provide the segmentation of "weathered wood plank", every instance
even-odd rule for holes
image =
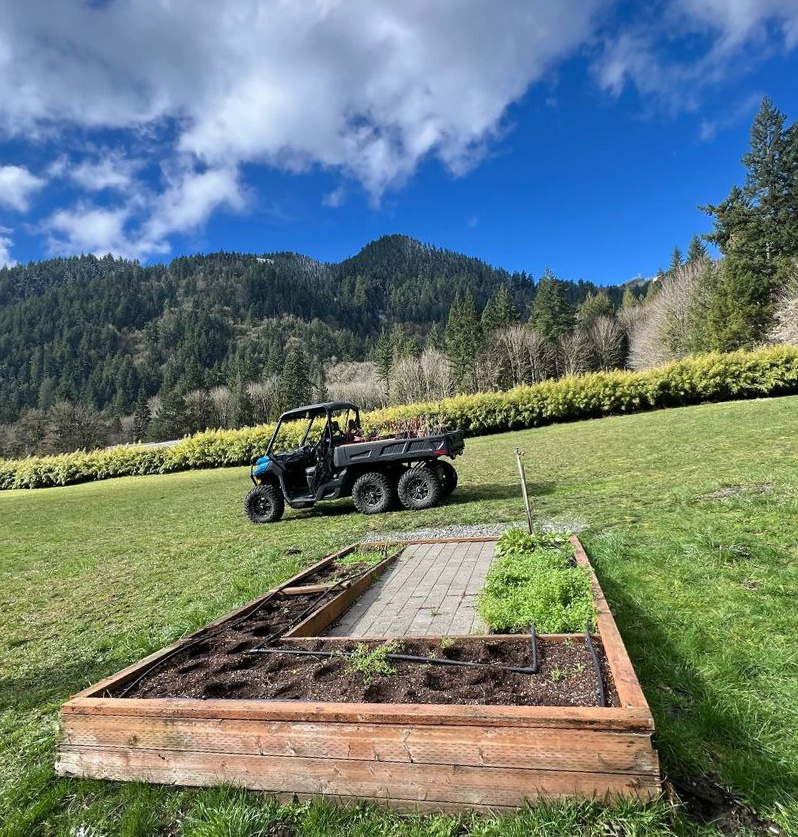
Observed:
[[[287,633],[285,637],[301,637],[318,636],[356,602],[363,594],[385,571],[397,559],[403,550],[398,550],[378,563],[356,581],[326,603]]]
[[[649,710],[613,708],[481,705],[387,704],[215,699],[203,700],[171,698],[152,699],[90,698],[75,698],[62,707],[62,715],[79,714],[160,717],[234,718],[283,721],[435,725],[444,722],[449,725],[484,726],[506,726],[511,723],[518,726],[616,730],[621,731],[653,731],[653,724]]]
[[[149,718],[74,715],[62,727],[62,743],[77,747],[147,749],[258,755],[293,756],[321,759],[338,758],[386,762],[444,764],[548,770],[554,769],[624,773],[658,773],[658,768],[648,733],[609,733],[598,731],[519,728],[407,727],[369,724],[297,723],[244,720]]]
[[[147,750],[136,751],[126,750],[116,751],[65,746],[60,749],[56,769],[60,776],[75,775],[117,780],[136,780],[185,785],[240,784],[250,788],[270,792],[294,792],[321,795],[331,794],[384,799],[393,799],[480,805],[519,806],[527,799],[575,796],[586,797],[620,794],[647,799],[658,793],[658,784],[651,775],[622,774],[441,765],[386,763],[345,759],[314,759],[298,757],[259,756]]]
[[[577,564],[584,567],[589,572],[593,594],[597,610],[597,626],[619,698],[622,707],[649,709],[647,702],[613,616],[585,550],[577,537],[573,536],[571,540],[574,547]]]

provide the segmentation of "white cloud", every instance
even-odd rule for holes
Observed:
[[[0,225],[0,268],[5,267],[12,267],[17,263],[11,256],[10,250],[13,244],[11,238],[7,235],[13,231]]]
[[[13,165],[0,166],[0,205],[21,212],[25,212],[29,209],[31,196],[45,185],[45,181],[41,178],[34,175],[25,167]]]
[[[731,73],[739,71],[741,53],[746,49],[756,47],[760,56],[771,51],[778,45],[789,51],[798,43],[798,0],[671,0],[663,9],[660,18],[651,17],[650,11],[618,32],[606,35],[603,52],[594,68],[600,86],[617,97],[629,83],[646,97],[656,99],[674,111],[696,109],[706,87],[722,81]],[[691,43],[691,58],[668,58],[666,47],[679,39],[684,43],[698,35],[701,39]]]
[[[147,242],[131,241],[125,228],[130,216],[130,210],[125,207],[110,209],[80,203],[77,207],[70,209],[60,209],[49,218],[45,226],[50,235],[49,248],[52,253],[80,254],[89,252],[101,255],[111,252],[122,257],[134,258],[148,251]]]
[[[142,128],[166,119],[178,126],[178,146],[214,168],[258,161],[295,171],[318,165],[340,169],[360,180],[374,196],[403,182],[425,155],[435,155],[456,173],[466,170],[481,154],[484,142],[496,131],[505,109],[551,66],[584,42],[591,32],[594,13],[602,0],[505,0],[499,15],[492,0],[425,2],[421,0],[316,0],[304,3],[263,3],[258,0],[182,0],[145,4],[124,0],[101,5],[65,0],[41,0],[35,3],[0,0],[0,127],[7,132],[29,134],[55,124],[88,127]]]
[[[718,52],[728,52],[752,40],[763,40],[774,30],[783,40],[787,48],[792,48],[798,39],[798,0],[674,0],[674,14],[681,16],[688,26],[703,28],[720,37],[713,48]]]
[[[173,232],[195,229],[217,208],[223,206],[235,211],[240,211],[244,208],[245,200],[239,185],[237,170],[230,168],[208,169],[203,172],[187,171],[180,174],[163,194],[154,202],[151,217],[146,226],[147,239],[159,241]]]
[[[30,143],[78,136],[87,146],[78,155],[66,145],[47,176],[70,179],[84,194],[74,207],[57,210],[45,225],[53,247],[102,249],[107,245],[144,255],[163,251],[173,233],[196,229],[218,208],[240,211],[245,205],[244,165],[261,164],[296,173],[319,167],[337,172],[348,186],[359,181],[374,201],[409,180],[423,160],[436,159],[456,176],[476,165],[502,130],[507,108],[580,48],[599,42],[606,44],[596,70],[600,86],[616,96],[629,84],[676,109],[695,108],[703,87],[723,77],[741,49],[769,38],[789,49],[798,42],[798,0],[663,0],[663,4],[632,5],[632,22],[612,16],[618,0],[428,0],[179,0],[88,2],[84,0],[0,0],[0,138],[19,137]],[[704,44],[691,62],[668,58],[668,44],[686,37]],[[142,172],[162,167],[162,183],[144,185]],[[4,201],[25,208],[37,185],[21,196]],[[342,188],[321,199],[332,207],[344,198]],[[116,205],[99,207],[85,200],[90,193]],[[125,152],[104,148],[116,139]]]
[[[84,159],[76,165],[67,168],[66,173],[70,179],[87,191],[96,192],[106,190],[126,191],[131,187],[136,170],[138,166],[136,162],[127,158],[119,152],[114,152],[101,155],[95,159]]]
[[[344,204],[346,196],[345,186],[341,185],[323,196],[322,201],[323,205],[330,208],[339,208]]]
[[[159,195],[143,190],[129,197],[127,201],[117,207],[100,207],[81,201],[72,209],[59,209],[42,224],[49,237],[48,246],[51,253],[94,253],[100,255],[110,252],[123,257],[141,259],[169,251],[168,236],[173,233],[191,231],[200,226],[215,209],[222,206],[239,212],[246,203],[235,171],[227,169],[198,171],[186,169],[173,177],[167,189]]]

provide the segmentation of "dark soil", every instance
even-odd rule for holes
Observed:
[[[333,583],[350,578],[355,578],[375,565],[368,562],[361,562],[345,564],[339,564],[333,562],[292,586],[304,586],[328,583]]]
[[[531,676],[494,669],[393,662],[395,673],[388,675],[368,675],[348,669],[343,655],[324,659],[286,654],[246,654],[246,649],[257,645],[246,622],[236,636],[221,636],[182,652],[141,681],[127,696],[139,698],[161,697],[304,700],[346,702],[506,705],[598,706],[597,682],[590,654],[581,638],[563,642],[538,637],[539,672]],[[399,653],[482,662],[497,665],[524,667],[532,665],[529,637],[514,639],[465,639],[434,641],[411,638],[397,639]],[[352,651],[359,643],[355,640],[344,642],[313,638],[282,643],[280,649]],[[596,643],[605,683],[605,695],[608,705],[618,706],[618,700],[600,643]],[[371,649],[383,643],[368,643]]]
[[[712,775],[695,779],[680,781],[665,781],[664,786],[667,796],[675,802],[682,804],[690,816],[702,823],[712,825],[724,835],[731,837],[745,833],[776,835],[783,834],[778,827],[761,819],[756,813],[729,794]]]

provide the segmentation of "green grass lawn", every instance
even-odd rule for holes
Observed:
[[[423,513],[398,512],[369,518],[354,513],[348,501],[306,512],[290,512],[281,524],[256,528],[241,512],[248,481],[246,468],[124,479],[64,488],[0,494],[0,836],[184,835],[188,837],[256,837],[277,817],[290,821],[299,835],[443,835],[718,834],[662,803],[643,810],[594,804],[537,806],[509,819],[400,818],[366,806],[341,810],[319,803],[277,807],[261,796],[228,790],[190,790],[55,779],[52,770],[57,708],[71,694],[262,592],[332,550],[371,532],[450,524],[510,521],[522,518],[512,449],[523,447],[539,520],[586,523],[583,536],[651,705],[658,729],[657,746],[667,775],[681,783],[707,776],[789,834],[798,835],[798,397],[705,406],[599,420],[469,440],[458,468],[462,485],[446,504]]]

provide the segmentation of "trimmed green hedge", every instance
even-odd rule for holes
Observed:
[[[798,393],[798,347],[779,346],[751,352],[717,353],[677,361],[666,366],[638,373],[621,371],[595,373],[549,381],[504,392],[459,396],[434,403],[408,405],[375,411],[361,416],[365,430],[415,419],[444,422],[473,436],[610,415],[715,401],[774,396]],[[0,462],[0,489],[51,487],[128,475],[158,474],[184,470],[247,464],[264,452],[273,428],[269,424],[237,430],[206,431],[183,439],[171,447],[120,446],[116,448]]]

